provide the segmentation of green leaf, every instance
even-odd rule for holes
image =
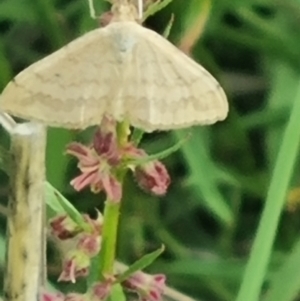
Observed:
[[[249,261],[248,261],[240,290],[237,297],[236,301],[255,301],[259,299],[267,270],[274,241],[277,232],[281,214],[286,202],[286,196],[288,191],[289,185],[299,153],[300,145],[300,133],[299,129],[300,125],[299,113],[300,109],[300,97],[299,78],[298,80],[297,91],[289,120],[282,138],[280,147],[266,199],[265,205],[251,252]]]
[[[34,7],[39,24],[40,29],[44,31],[44,35],[48,37],[48,41],[55,50],[65,44],[65,39],[64,32],[59,22],[57,22],[57,17],[55,5],[55,1],[33,0],[28,0],[28,6]]]
[[[221,281],[226,280],[230,281],[233,283],[239,283],[245,269],[246,261],[245,259],[241,259],[231,258],[233,259],[219,257],[215,254],[213,254],[213,258],[208,259],[203,257],[194,258],[188,257],[181,259],[176,260],[170,263],[162,263],[159,269],[168,271],[168,275],[175,276],[188,277],[192,277],[200,280],[201,278],[208,277],[212,279],[215,278],[221,279]]]
[[[66,212],[58,200],[58,198],[54,188],[53,187],[49,182],[46,182],[45,187],[46,193],[45,191],[46,197],[46,203],[55,213],[60,214],[65,214]]]
[[[207,208],[223,223],[228,226],[232,224],[233,220],[233,213],[225,198],[220,192],[217,186],[216,174],[217,174],[215,165],[207,148],[207,141],[204,135],[205,133],[203,129],[198,128],[194,128],[190,130],[193,134],[193,139],[190,139],[181,149],[186,162],[189,167],[195,193],[197,194],[201,204]],[[177,131],[173,133],[177,139],[181,139],[186,135],[186,131]]]
[[[65,171],[67,167],[69,160],[68,156],[65,153],[66,146],[72,141],[74,140],[74,133],[65,129],[49,128],[47,132],[47,151],[46,156],[47,178],[52,184],[55,187],[61,192],[65,187],[65,182],[66,176]]]
[[[1,1],[0,6],[0,20],[10,20],[14,22],[18,21],[19,22],[24,22],[33,24],[37,24],[37,20],[35,12],[26,1],[12,0],[9,0],[5,1]]]
[[[58,210],[58,213],[62,213],[65,212],[78,226],[86,231],[90,231],[91,230],[90,226],[86,223],[79,211],[57,190],[49,183],[47,181],[46,186],[46,194],[47,196],[46,201],[49,206],[54,210]]]
[[[117,282],[118,283],[120,283],[127,279],[129,277],[136,272],[142,270],[148,266],[157,258],[161,255],[165,248],[163,244],[162,247],[155,251],[144,256],[133,264],[122,274],[118,277]]]
[[[179,150],[180,148],[186,141],[186,140],[191,136],[187,135],[186,136],[179,140],[176,144],[169,148],[163,151],[156,154],[150,155],[140,159],[136,160],[126,160],[125,162],[126,166],[127,164],[137,166],[143,165],[149,162],[156,160],[161,160],[167,157],[173,153]]]
[[[100,254],[98,254],[98,255],[92,258],[91,257],[91,262],[88,276],[87,277],[87,286],[89,287],[96,282],[99,281],[99,266]]]
[[[6,241],[3,235],[0,235],[0,262],[1,264],[5,263],[7,259],[5,258],[6,250]]]
[[[300,265],[300,239],[291,253],[287,258],[286,261],[275,275],[274,279],[270,283],[269,289],[263,301],[292,301],[297,299],[295,298],[299,295],[300,287],[300,279],[299,275]],[[284,278],[288,281],[283,281]]]
[[[138,146],[143,137],[144,133],[144,131],[140,129],[136,128],[135,128],[131,137],[131,142],[136,146]]]
[[[108,301],[126,301],[126,297],[123,290],[122,286],[120,284],[117,284],[113,285],[111,293],[108,299]]]

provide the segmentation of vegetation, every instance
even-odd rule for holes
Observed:
[[[119,235],[118,256],[122,262],[131,263],[143,254],[151,252],[164,243],[166,251],[147,271],[154,273],[162,272],[167,275],[169,285],[177,288],[198,300],[217,301],[300,301],[300,261],[299,218],[300,190],[299,173],[300,135],[300,40],[299,36],[300,4],[297,0],[174,0],[171,4],[147,20],[146,25],[162,34],[174,13],[174,21],[170,33],[171,40],[219,79],[229,99],[230,113],[226,121],[210,126],[143,136],[142,145],[150,154],[166,149],[191,132],[193,136],[183,144],[181,149],[164,160],[173,181],[165,197],[157,197],[146,194],[137,187],[129,175],[125,180],[125,198],[122,202],[122,211]],[[0,5],[0,92],[15,74],[27,66],[66,44],[73,39],[98,26],[98,22],[90,18],[87,1],[77,0],[1,0]],[[103,209],[102,196],[92,194],[87,190],[77,194],[68,183],[78,174],[76,161],[65,155],[65,146],[73,140],[88,141],[93,133],[90,129],[83,132],[49,129],[47,149],[47,179],[81,211],[95,215],[95,207]],[[1,175],[1,210],[0,265],[4,265],[5,233],[5,223],[8,186],[7,176],[3,171]],[[49,278],[55,281],[60,271],[60,263],[55,252],[49,249]],[[108,9],[108,2],[95,0],[96,10],[99,15]],[[4,130],[0,132],[0,144],[7,149],[10,141]],[[63,285],[59,289],[69,290],[71,286]],[[49,209],[49,218],[53,213]]]

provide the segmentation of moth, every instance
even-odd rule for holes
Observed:
[[[103,115],[109,115],[118,121],[127,120],[134,126],[149,132],[157,130],[167,130],[183,128],[198,124],[202,125],[215,123],[226,118],[228,111],[228,104],[226,96],[222,88],[210,73],[164,38],[155,32],[140,25],[137,21],[137,8],[128,0],[117,0],[112,6],[112,21],[105,27],[94,30],[80,37],[59,50],[30,66],[15,77],[3,91],[0,97],[0,110],[21,118],[39,121],[50,126],[74,129],[83,129],[89,126],[100,124]]]

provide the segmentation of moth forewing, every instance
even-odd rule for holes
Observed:
[[[131,78],[127,78],[127,94],[123,95],[125,100],[129,100],[125,107],[130,109],[128,112],[130,121],[138,127],[141,127],[149,131],[158,130],[166,130],[185,127],[197,124],[210,124],[223,119],[227,116],[228,110],[228,104],[226,96],[223,90],[219,84],[205,69],[183,53],[179,51],[176,47],[153,31],[141,27],[137,27],[136,32],[138,42],[134,50]]]
[[[107,32],[107,28],[95,30],[75,40],[66,46],[47,57],[33,64],[22,72],[5,88],[0,97],[0,109],[13,115],[27,119],[32,119],[40,121],[52,126],[71,128],[83,128],[100,123],[103,115],[106,111],[107,104],[111,101],[116,90],[115,87],[119,80],[118,65],[112,51],[111,41]]]
[[[92,125],[100,124],[102,117],[106,114],[119,121],[126,119],[134,126],[139,127],[147,131],[176,129],[198,124],[211,124],[226,117],[228,110],[228,103],[224,92],[218,83],[207,71],[165,39],[156,33],[141,26],[129,18],[129,21],[114,21],[104,28],[94,30],[77,39],[61,49],[32,65],[16,76],[14,80],[9,83],[0,96],[0,109],[15,116],[39,121],[51,126],[82,129]],[[122,18],[127,19],[122,6]]]

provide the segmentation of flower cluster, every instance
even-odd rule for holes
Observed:
[[[41,296],[40,301],[104,301],[109,295],[111,291],[112,285],[112,283],[109,279],[108,281],[100,282],[93,285],[85,294],[73,293],[63,294],[59,292],[52,293],[46,292],[42,292]]]
[[[140,271],[135,273],[126,280],[123,285],[125,289],[135,292],[139,295],[141,301],[160,301],[164,290],[166,277],[162,274],[150,275]]]
[[[89,227],[90,231],[85,231],[78,226],[72,219],[66,215],[60,215],[50,220],[50,224],[51,234],[63,242],[73,240],[73,247],[64,254],[63,266],[63,270],[58,280],[75,282],[77,277],[81,276],[86,277],[88,274],[91,258],[99,253],[101,242],[100,240],[103,223],[103,217],[99,212],[97,220],[92,219],[87,215],[83,215],[83,217]],[[161,274],[151,275],[138,271],[121,283],[124,289],[137,293],[141,301],[160,301],[165,287],[165,276]],[[118,282],[118,275],[116,276],[107,276],[106,281],[94,283],[85,294],[71,293],[65,295],[61,293],[53,293],[43,292],[40,301],[104,301],[109,295],[114,284]]]
[[[121,283],[124,289],[134,292],[138,294],[141,301],[160,301],[165,287],[165,276],[161,274],[154,275],[150,275],[142,272],[136,272],[128,278],[128,279]],[[54,293],[42,292],[40,301],[104,301],[108,297],[111,292],[113,285],[117,282],[117,278],[112,277],[108,277],[106,281],[95,283],[85,294],[71,293],[65,295],[61,293]]]
[[[146,162],[148,154],[143,150],[138,148],[129,142],[125,145],[119,145],[116,132],[116,122],[106,117],[99,128],[95,133],[92,145],[88,147],[80,143],[71,143],[67,149],[67,153],[73,155],[79,160],[78,167],[81,171],[80,175],[71,181],[71,184],[75,190],[80,191],[89,185],[94,194],[103,190],[111,201],[119,202],[122,196],[122,188],[121,184],[118,180],[117,173],[120,165],[126,165],[126,162],[129,162],[127,167],[132,170],[139,186],[145,190],[157,195],[161,195],[165,194],[170,183],[170,178],[166,169],[162,163],[157,160]],[[147,163],[134,165],[135,161],[143,160]]]
[[[106,195],[108,202],[117,206],[122,197],[122,186],[120,174],[124,174],[128,169],[132,172],[139,186],[147,192],[160,196],[165,194],[170,184],[170,177],[164,165],[157,160],[150,160],[146,152],[136,146],[133,142],[127,141],[120,142],[117,133],[117,123],[112,119],[105,117],[95,133],[92,143],[88,146],[75,142],[70,144],[67,148],[67,153],[76,157],[81,174],[71,181],[71,185],[78,191],[88,187],[95,193],[103,191]],[[97,256],[101,250],[102,235],[106,237],[106,229],[103,225],[103,216],[99,212],[97,219],[93,220],[87,215],[83,215],[80,223],[77,216],[74,220],[65,214],[57,216],[50,221],[50,232],[62,244],[68,245],[63,256],[63,268],[58,281],[69,281],[75,284],[77,277],[86,277],[89,273],[91,258]],[[97,282],[90,286],[85,294],[79,294],[74,292],[66,294],[58,293],[42,293],[40,301],[104,301],[110,294],[114,285],[120,285],[126,290],[137,293],[141,301],[160,301],[165,285],[165,276],[160,274],[151,276],[140,271],[134,273],[124,280],[123,275],[113,275],[112,270],[109,275],[102,273],[101,282]],[[104,250],[106,245],[104,240],[103,246]]]
[[[50,223],[51,234],[55,237],[59,239],[61,243],[73,241],[72,242],[73,247],[64,254],[63,259],[63,270],[59,277],[58,281],[70,281],[75,283],[77,277],[86,276],[88,275],[91,258],[95,256],[99,253],[101,244],[102,215],[99,212],[97,220],[93,220],[88,216],[83,214],[83,217],[89,227],[90,231],[86,231],[80,228],[68,215],[60,215],[52,219]]]

